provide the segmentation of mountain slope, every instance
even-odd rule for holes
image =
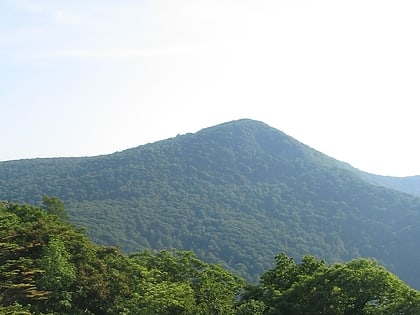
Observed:
[[[115,244],[130,252],[146,248],[160,249],[165,248],[192,249],[203,259],[212,262],[218,261],[254,281],[269,267],[275,254],[283,251],[295,258],[308,253],[331,262],[363,256],[376,258],[412,286],[420,288],[420,255],[416,243],[420,235],[420,199],[413,196],[370,184],[344,164],[314,150],[266,124],[250,120],[239,120],[205,129],[195,134],[189,134],[108,155],[85,158],[35,159],[0,163],[0,199],[37,203],[42,194],[57,196],[64,200],[73,221],[87,227],[89,235],[96,241],[103,244]]]
[[[384,176],[366,173],[362,173],[362,177],[372,184],[390,188],[403,192],[415,195],[420,197],[420,175],[415,176],[401,177]]]

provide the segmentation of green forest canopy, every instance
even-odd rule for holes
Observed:
[[[265,270],[273,267],[273,257],[281,251],[297,260],[308,253],[329,263],[345,261],[360,257],[373,257],[414,288],[420,289],[420,252],[417,244],[420,237],[420,198],[382,187],[372,185],[354,169],[306,146],[281,132],[259,122],[248,120],[240,120],[205,129],[194,134],[189,134],[108,155],[84,158],[40,159],[0,162],[0,198],[21,203],[39,204],[41,195],[58,196],[65,204],[72,222],[86,228],[90,238],[98,244],[119,246],[125,253],[133,253],[147,249],[161,250],[174,248],[193,251],[200,259],[210,263],[221,263],[224,268],[237,273],[256,284]]]
[[[96,245],[87,238],[84,231],[63,219],[63,212],[58,216],[53,206],[60,206],[56,199],[43,198],[46,204],[44,208],[0,201],[0,314],[50,314],[72,315],[83,314],[215,314],[335,314],[420,314],[420,293],[407,285],[375,261],[361,258],[349,262],[330,265],[309,255],[303,257],[299,264],[282,252],[275,257],[275,267],[264,272],[259,283],[252,285],[218,265],[205,263],[189,251],[164,251],[156,252],[146,251],[125,255],[116,248]]]

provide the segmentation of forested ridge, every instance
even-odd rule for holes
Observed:
[[[371,184],[356,170],[300,143],[287,135],[260,122],[249,120],[240,120],[205,129],[195,134],[188,134],[104,156],[77,158],[38,159],[4,162],[0,163],[0,199],[38,204],[43,194],[60,197],[66,205],[72,222],[85,227],[90,238],[99,244],[119,246],[126,254],[148,249],[159,250],[168,249],[191,250],[208,263],[221,263],[223,267],[255,283],[264,272],[273,266],[273,257],[278,253],[283,252],[297,261],[307,253],[331,263],[362,257],[373,257],[413,287],[420,288],[420,254],[417,243],[420,236],[420,199],[415,196]]]
[[[363,258],[355,259],[345,263],[328,264],[309,255],[305,255],[298,264],[284,253],[276,254],[274,268],[265,270],[257,284],[250,284],[218,265],[203,262],[190,251],[143,251],[126,255],[114,247],[96,245],[87,238],[84,230],[70,223],[63,203],[58,198],[43,196],[42,208],[7,202],[0,202],[0,315],[18,314],[23,315],[119,315],[123,314],[130,315],[197,315],[328,314],[335,315],[358,314],[402,314],[411,315],[420,313],[420,292],[412,289],[390,272],[375,261]]]

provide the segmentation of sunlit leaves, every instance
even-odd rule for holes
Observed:
[[[52,238],[47,246],[44,246],[42,256],[38,261],[39,268],[43,270],[42,274],[38,282],[39,287],[42,289],[50,292],[49,302],[57,303],[66,308],[71,308],[72,297],[72,293],[70,292],[70,288],[76,278],[76,269],[71,261],[71,254],[67,251],[63,242],[57,238]]]
[[[346,263],[340,263],[329,266],[311,256],[305,256],[299,265],[282,253],[276,257],[276,267],[267,271],[263,276],[260,290],[264,291],[261,297],[267,307],[267,314],[327,314],[336,315],[359,314],[414,314],[419,307],[418,292],[413,290],[375,261],[368,259],[356,259]]]

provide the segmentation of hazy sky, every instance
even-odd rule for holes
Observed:
[[[315,149],[368,172],[399,176],[420,174],[419,114],[420,106],[420,0],[354,0],[350,1],[332,0],[230,0],[159,0],[137,1],[83,0],[0,0],[0,160],[41,157],[78,156],[105,154],[190,132],[234,119],[251,118],[265,122]]]

